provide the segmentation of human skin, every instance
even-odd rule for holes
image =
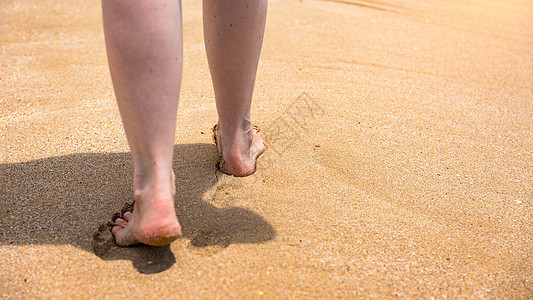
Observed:
[[[134,163],[134,189],[135,208],[133,212],[126,212],[123,217],[115,220],[116,225],[112,229],[117,245],[126,246],[142,243],[155,246],[168,244],[181,235],[181,228],[174,209],[175,179],[172,169],[172,160],[183,60],[181,2],[176,0],[102,0],[105,39],[110,71],[119,109]],[[253,172],[256,159],[266,149],[260,135],[251,128],[250,109],[265,25],[267,1],[239,0],[224,1],[204,0],[204,31],[206,50],[214,87],[219,119],[217,129],[217,147],[225,166],[225,172],[237,176],[247,176]]]

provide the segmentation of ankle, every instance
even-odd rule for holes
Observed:
[[[252,132],[252,128],[253,128],[250,117],[246,116],[241,118],[233,118],[229,120],[219,119],[218,126],[219,130],[226,134],[232,135],[236,135],[240,133],[247,133]]]
[[[174,190],[175,178],[174,172],[171,170],[151,170],[144,172],[135,172],[133,189],[134,191],[134,196],[137,198],[141,196],[145,190],[151,192],[157,191],[168,193],[164,191],[168,191],[171,196],[175,194]]]

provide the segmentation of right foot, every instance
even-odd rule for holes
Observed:
[[[144,183],[144,175],[137,175],[135,178],[135,206],[133,212],[125,212],[122,218],[118,218],[114,221],[116,225],[111,229],[115,239],[117,246],[129,246],[141,243],[153,246],[160,246],[169,244],[181,236],[181,228],[176,215],[174,207],[174,196],[175,192],[174,179],[173,173],[171,185],[165,184],[159,184],[162,182],[156,182],[153,184]]]
[[[218,123],[213,129],[214,137],[220,157],[220,160],[217,166],[220,171],[226,174],[238,177],[249,176],[255,172],[257,159],[266,149],[264,141],[264,134],[258,132],[255,128],[251,128],[248,132],[237,131],[237,133],[231,132],[223,132]]]

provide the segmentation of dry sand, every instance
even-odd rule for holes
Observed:
[[[532,1],[384,0],[271,0],[253,110],[254,121],[267,135],[270,147],[254,176],[242,179],[215,173],[216,151],[209,132],[217,119],[202,37],[201,1],[184,0],[185,64],[175,150],[177,188],[176,207],[184,229],[184,238],[162,248],[137,247],[119,249],[106,242],[109,233],[96,231],[131,199],[131,160],[115,103],[106,62],[99,2],[95,0],[0,0],[0,298],[117,298],[122,296],[188,298],[284,298],[288,297],[533,298],[532,216],[533,182],[533,9]]]

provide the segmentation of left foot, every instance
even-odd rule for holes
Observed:
[[[141,243],[153,246],[160,246],[169,244],[181,236],[181,228],[176,215],[174,205],[174,196],[175,192],[174,179],[173,173],[170,187],[166,180],[160,180],[148,179],[144,176],[135,176],[134,183],[135,205],[133,212],[125,212],[122,218],[118,218],[114,221],[116,225],[112,229],[117,246],[129,246]]]

